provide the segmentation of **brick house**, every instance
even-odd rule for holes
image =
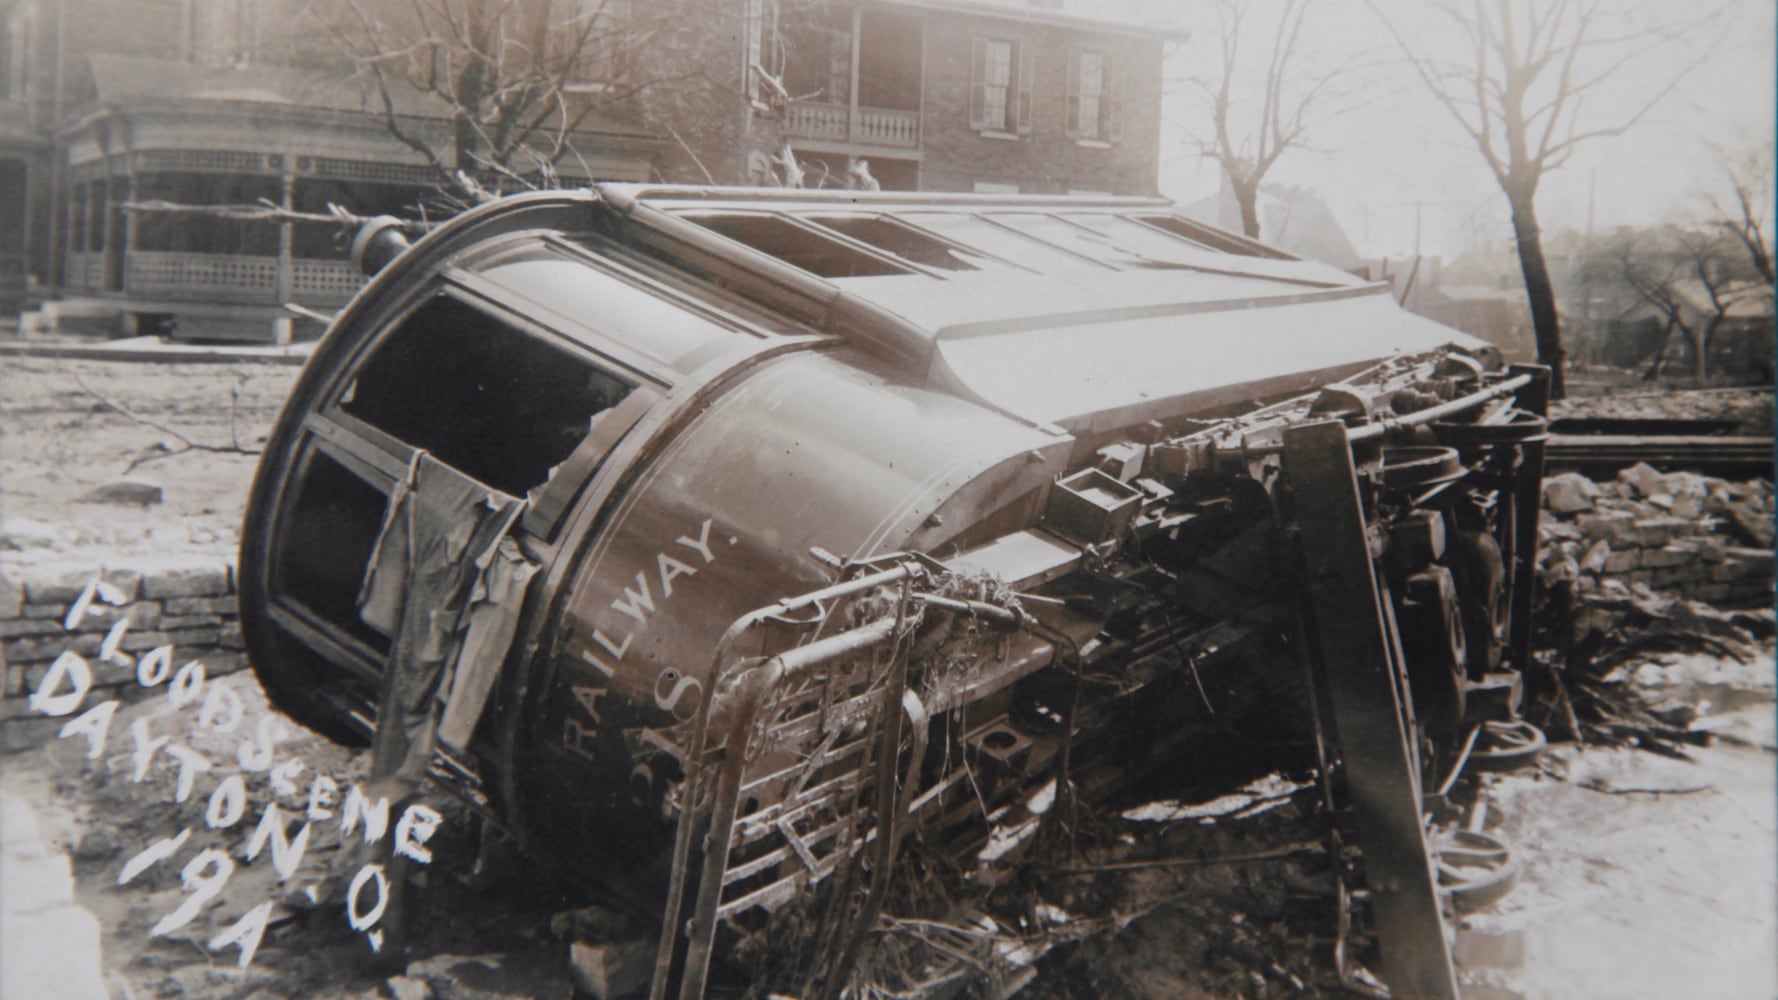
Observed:
[[[705,71],[720,81],[694,116],[672,100],[652,106],[650,119],[703,135],[720,128],[724,140],[712,161],[704,144],[669,151],[662,172],[670,180],[784,184],[792,169],[782,152],[788,147],[805,187],[844,186],[860,160],[883,190],[1151,194],[1157,190],[1162,47],[1174,35],[1145,26],[1078,17],[1054,9],[1060,4],[987,3],[980,0],[869,0],[772,7],[763,0],[741,0],[745,21],[733,32],[715,32],[702,49]],[[732,109],[732,122],[710,122],[711,108]]]
[[[97,332],[169,332],[188,339],[281,339],[318,333],[321,324],[291,315],[284,302],[327,313],[343,305],[364,281],[347,260],[337,224],[239,219],[196,211],[128,211],[124,205],[265,206],[324,216],[331,202],[357,213],[411,215],[438,178],[413,151],[389,133],[381,106],[352,78],[353,66],[292,0],[0,0],[0,53],[5,53],[4,98],[0,100],[0,217],[23,223],[0,226],[0,313],[17,315],[27,281],[54,300],[60,326]],[[659,141],[632,123],[593,117],[582,125],[584,155],[559,165],[562,181],[647,180]],[[419,91],[395,91],[397,118],[411,134],[448,141],[448,109]]]
[[[122,333],[167,332],[189,339],[279,339],[316,333],[320,325],[290,315],[284,302],[331,312],[359,288],[332,223],[242,219],[189,208],[264,205],[315,215],[336,202],[359,214],[408,214],[437,179],[417,153],[390,134],[379,103],[300,0],[0,0],[0,218],[17,222],[0,226],[0,315],[15,315],[28,298],[54,299],[63,326]],[[1157,188],[1162,35],[1155,30],[1071,16],[1049,4],[955,0],[520,0],[560,22],[590,15],[653,19],[646,47],[623,70],[658,82],[579,123],[572,156],[557,162],[557,183],[615,180],[820,186],[872,183],[894,190],[1153,193]],[[452,142],[450,108],[432,94],[396,90],[401,127],[442,147]],[[567,99],[602,82],[576,79]]]

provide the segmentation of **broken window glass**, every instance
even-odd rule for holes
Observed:
[[[1276,251],[1257,242],[1231,234],[1174,215],[1156,214],[1135,217],[1142,223],[1156,227],[1167,232],[1221,251],[1237,255],[1277,259],[1292,259],[1289,255]]]
[[[628,395],[633,387],[566,347],[521,330],[455,298],[440,295],[420,306],[379,342],[342,399],[341,410],[499,490],[520,497],[545,480],[587,434],[596,418]]]
[[[900,219],[965,246],[972,247],[1023,267],[1045,273],[1079,269],[1083,266],[1092,267],[1096,262],[1070,253],[1034,237],[1029,237],[975,215],[961,212],[917,211],[897,213]]]
[[[954,271],[978,270],[985,259],[962,248],[885,217],[884,216],[815,216],[809,220],[910,262],[929,267]]]
[[[908,274],[913,273],[892,261],[859,251],[810,228],[780,217],[760,214],[731,214],[727,215],[688,215],[689,220],[713,231],[820,277],[831,278]]]

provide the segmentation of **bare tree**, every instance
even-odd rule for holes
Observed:
[[[1338,84],[1351,78],[1350,64],[1320,69],[1307,69],[1303,43],[1305,19],[1314,0],[1287,0],[1280,12],[1262,74],[1251,73],[1243,56],[1245,20],[1251,6],[1246,0],[1217,0],[1217,57],[1209,73],[1189,75],[1186,82],[1208,98],[1212,121],[1211,131],[1195,140],[1205,156],[1217,161],[1239,206],[1244,234],[1255,239],[1261,234],[1257,200],[1263,179],[1286,151],[1307,146],[1311,122],[1325,113],[1337,113],[1345,97]],[[1246,84],[1258,80],[1258,95],[1252,94]]]
[[[1731,204],[1725,204],[1722,198],[1711,195],[1710,200],[1718,216],[1717,226],[1732,235],[1744,247],[1755,270],[1768,285],[1778,283],[1775,279],[1772,250],[1768,242],[1766,231],[1773,200],[1774,164],[1773,149],[1768,145],[1761,144],[1738,154],[1722,153],[1723,168],[1729,183]]]
[[[1743,303],[1772,294],[1738,239],[1716,224],[1621,230],[1583,264],[1604,281],[1619,281],[1640,302],[1647,305],[1663,322],[1663,337],[1644,377],[1653,380],[1665,371],[1674,333],[1680,333],[1694,375],[1701,379],[1709,376],[1712,347],[1719,329]]]
[[[1567,162],[1578,145],[1589,140],[1622,134],[1635,124],[1698,64],[1693,62],[1654,80],[1631,109],[1602,124],[1582,117],[1585,99],[1615,85],[1622,90],[1632,73],[1646,75],[1654,52],[1670,44],[1678,32],[1672,27],[1627,25],[1604,0],[1450,0],[1429,5],[1462,40],[1465,55],[1448,61],[1431,54],[1442,48],[1423,39],[1417,43],[1377,0],[1366,0],[1429,90],[1473,140],[1507,198],[1534,328],[1539,361],[1552,367],[1552,393],[1563,394],[1565,352],[1553,286],[1543,250],[1535,199],[1543,176]]]
[[[617,109],[645,90],[673,81],[647,72],[643,56],[663,26],[684,15],[682,1],[655,0],[643,5],[612,0],[405,0],[398,4],[360,0],[318,0],[314,8],[318,19],[346,53],[379,104],[388,133],[425,159],[437,176],[440,189],[461,205],[482,201],[504,189],[539,186],[566,157],[577,155],[574,143],[582,126],[599,114]],[[428,129],[424,123],[427,104],[448,114],[448,130]]]

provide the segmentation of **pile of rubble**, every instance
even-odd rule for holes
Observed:
[[[1642,588],[1723,606],[1763,606],[1772,602],[1774,576],[1773,539],[1774,486],[1763,480],[1735,483],[1687,472],[1662,473],[1645,463],[1621,470],[1615,482],[1599,483],[1573,472],[1551,477],[1544,482],[1544,540],[1539,567],[1546,585],[1568,583],[1580,596],[1628,597]]]

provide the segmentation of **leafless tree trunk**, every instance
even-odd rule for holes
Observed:
[[[1552,392],[1563,395],[1565,351],[1554,292],[1542,248],[1534,203],[1543,174],[1563,165],[1582,141],[1625,133],[1698,64],[1694,62],[1660,79],[1635,104],[1634,110],[1604,125],[1588,125],[1579,117],[1584,99],[1613,84],[1621,86],[1634,74],[1644,74],[1652,52],[1669,44],[1676,32],[1667,26],[1615,26],[1606,0],[1451,0],[1433,7],[1466,43],[1466,56],[1450,62],[1432,56],[1437,46],[1411,39],[1397,18],[1383,9],[1382,0],[1365,0],[1387,28],[1421,80],[1472,139],[1507,197],[1532,316],[1539,361],[1552,368]]]
[[[1719,226],[1734,236],[1744,246],[1755,269],[1768,286],[1776,283],[1772,253],[1765,234],[1768,212],[1772,209],[1774,161],[1772,147],[1761,145],[1738,156],[1723,155],[1723,165],[1729,181],[1734,204],[1732,208],[1724,206],[1719,199],[1711,198],[1720,217]]]
[[[578,131],[593,115],[616,108],[645,90],[681,79],[648,75],[644,53],[663,26],[688,15],[688,0],[663,0],[623,5],[607,0],[586,4],[547,0],[317,0],[313,8],[322,26],[350,58],[378,101],[388,133],[421,156],[438,177],[440,190],[460,205],[483,201],[507,187],[532,187],[537,176],[549,177],[563,157],[573,154]],[[414,96],[439,101],[449,113],[449,145],[439,142],[417,119],[411,104]]]
[[[1245,17],[1250,5],[1242,0],[1221,0],[1216,4],[1218,60],[1212,74],[1191,76],[1188,81],[1207,96],[1212,114],[1211,133],[1196,140],[1204,156],[1217,161],[1238,205],[1245,235],[1257,239],[1262,233],[1257,201],[1263,179],[1287,150],[1306,146],[1310,122],[1318,116],[1339,113],[1338,83],[1351,77],[1349,64],[1317,72],[1304,70],[1303,61],[1304,22],[1313,0],[1286,0],[1271,41],[1257,103],[1245,99],[1240,86],[1246,76],[1240,68]]]

